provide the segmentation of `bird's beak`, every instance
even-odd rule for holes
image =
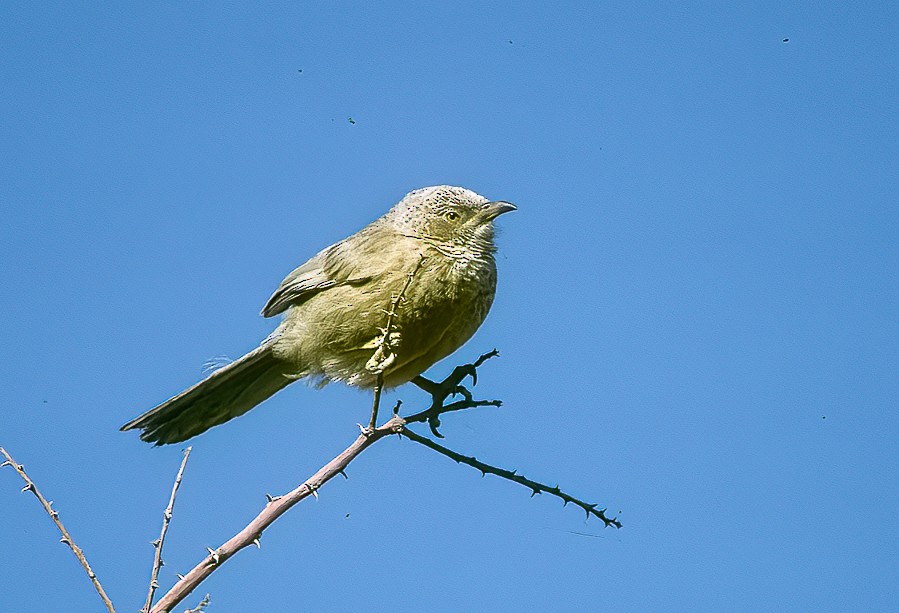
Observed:
[[[493,201],[484,204],[481,213],[485,221],[491,221],[505,213],[517,210],[516,206],[508,202],[502,201]]]

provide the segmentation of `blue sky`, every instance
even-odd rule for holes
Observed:
[[[242,552],[205,583],[214,611],[745,610],[896,610],[897,602],[897,366],[897,110],[896,9],[894,3],[514,3],[377,3],[163,3],[4,3],[0,9],[0,442],[24,465],[55,505],[121,611],[142,605],[161,516],[181,455],[180,446],[152,448],[117,426],[198,380],[207,359],[247,352],[275,326],[256,314],[284,275],[321,248],[361,228],[412,188],[454,183],[520,206],[501,220],[498,296],[487,322],[465,347],[430,372],[434,378],[496,346],[503,356],[483,366],[477,394],[504,399],[505,406],[446,417],[443,431],[451,448],[561,486],[618,514],[625,528],[611,530],[550,498],[458,465],[408,441],[384,440],[351,465],[348,474],[285,516],[264,536],[262,549]],[[241,419],[196,438],[164,554],[163,589],[256,515],[267,493],[286,492],[351,442],[371,405],[368,395],[334,385],[319,391],[296,384]],[[99,611],[100,600],[38,506],[8,469],[0,472],[0,610]],[[421,407],[422,392],[402,387],[387,398]]]

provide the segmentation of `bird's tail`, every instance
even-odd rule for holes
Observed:
[[[284,374],[283,364],[273,356],[271,345],[266,343],[236,361],[213,372],[209,377],[122,426],[121,430],[141,429],[141,440],[161,445],[183,441],[245,413],[295,380]]]

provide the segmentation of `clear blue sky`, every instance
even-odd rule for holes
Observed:
[[[159,3],[2,3],[0,19],[0,439],[52,499],[122,612],[142,605],[161,516],[181,454],[180,447],[152,448],[117,426],[196,381],[209,358],[243,354],[274,327],[256,314],[284,274],[325,246],[361,228],[411,189],[437,183],[459,184],[520,207],[501,221],[498,297],[488,320],[469,345],[430,372],[435,378],[496,345],[503,355],[483,367],[477,393],[505,400],[505,407],[446,417],[443,431],[451,447],[552,483],[618,513],[625,527],[617,532],[550,498],[458,465],[408,441],[386,440],[364,454],[342,478],[280,520],[256,549],[241,553],[204,585],[215,611],[897,610],[899,431],[897,64],[895,3],[531,3]],[[264,504],[264,494],[288,491],[350,442],[368,413],[369,396],[335,385],[319,391],[297,384],[241,419],[196,438],[164,555],[163,589],[246,523]],[[35,501],[7,468],[0,473],[0,611],[98,611],[101,603]],[[403,387],[387,399],[421,407],[423,393]]]

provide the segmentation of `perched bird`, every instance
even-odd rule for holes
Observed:
[[[434,186],[410,192],[387,213],[352,236],[328,247],[289,274],[261,310],[265,318],[284,313],[280,326],[253,351],[212,373],[209,377],[122,426],[121,430],[140,429],[142,440],[159,445],[183,441],[245,413],[297,379],[308,378],[321,384],[336,381],[363,388],[374,388],[380,377],[385,388],[408,382],[464,344],[482,324],[493,301],[497,282],[493,220],[517,207],[504,201],[491,201],[462,187]]]

